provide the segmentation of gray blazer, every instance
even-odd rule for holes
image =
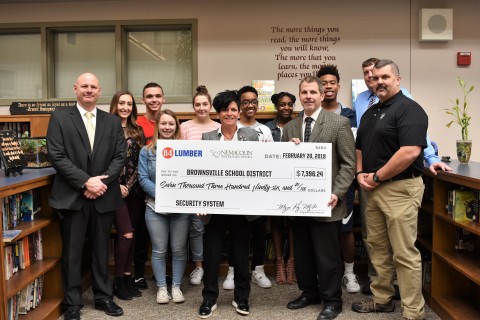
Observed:
[[[254,129],[247,127],[242,127],[237,130],[237,136],[239,141],[259,141],[258,135],[256,131]],[[220,140],[221,136],[221,134],[218,129],[215,129],[215,130],[208,132],[202,134],[202,140]]]
[[[328,217],[314,218],[320,222],[329,222],[341,220],[347,214],[345,195],[354,178],[356,157],[355,152],[355,143],[349,120],[345,117],[329,112],[322,110],[316,120],[310,137],[309,142],[332,143],[332,193],[336,195],[339,200],[336,206],[332,211],[332,217]],[[283,130],[282,141],[286,142],[294,138],[298,138],[303,141],[302,127],[303,121],[303,117],[297,117],[286,124]]]
[[[258,134],[254,129],[247,127],[242,127],[237,130],[237,136],[239,141],[259,141]],[[215,130],[202,134],[202,140],[220,140],[221,134],[217,128]],[[211,218],[211,215],[199,216],[199,218],[204,224],[208,224]],[[252,221],[260,217],[258,216],[248,215],[244,217],[249,221]]]

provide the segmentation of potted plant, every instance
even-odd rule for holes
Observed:
[[[474,89],[473,85],[468,89],[466,82],[459,77],[456,78],[458,82],[463,91],[463,102],[461,105],[459,97],[454,101],[450,100],[454,104],[451,108],[445,109],[446,113],[453,116],[454,120],[450,121],[446,126],[449,128],[453,123],[457,123],[461,127],[462,139],[456,141],[457,151],[457,156],[460,163],[468,163],[471,154],[472,142],[468,137],[468,126],[469,126],[471,117],[468,114],[468,96]]]

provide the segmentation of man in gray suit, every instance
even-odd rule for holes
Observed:
[[[95,107],[101,91],[97,77],[89,72],[78,77],[73,87],[77,98],[77,106],[58,109],[51,115],[47,135],[47,145],[49,158],[53,166],[57,171],[49,198],[49,205],[59,211],[62,239],[62,282],[64,294],[63,303],[66,309],[64,316],[66,320],[80,320],[80,310],[83,306],[81,295],[82,277],[81,270],[84,241],[88,234],[92,255],[92,285],[95,301],[95,308],[104,311],[107,315],[116,316],[123,314],[123,310],[113,302],[112,287],[109,281],[108,268],[108,251],[111,227],[115,210],[120,204],[122,200],[118,178],[125,162],[125,139],[119,118]]]
[[[293,229],[295,260],[295,268],[298,285],[302,293],[298,298],[288,303],[286,308],[293,309],[300,309],[312,304],[318,304],[324,301],[324,307],[317,319],[335,319],[342,310],[342,291],[341,286],[343,270],[339,237],[341,221],[346,211],[346,202],[345,195],[354,178],[355,162],[355,143],[348,119],[334,113],[325,111],[320,107],[324,97],[323,87],[320,80],[312,76],[308,76],[301,80],[299,88],[299,98],[304,110],[303,116],[297,118],[289,122],[284,128],[282,141],[328,143],[332,143],[332,193],[328,204],[332,209],[331,217],[316,218],[312,217],[298,217],[294,220]]]

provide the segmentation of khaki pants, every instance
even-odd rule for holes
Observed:
[[[422,320],[425,316],[423,308],[425,303],[422,293],[422,277],[421,256],[415,245],[417,234],[417,217],[423,194],[424,188],[422,177],[420,177],[383,183],[374,190],[367,193],[366,223],[367,233],[367,242],[370,249],[371,261],[377,273],[377,278],[372,282],[371,287],[375,302],[382,304],[388,303],[394,295],[393,280],[396,272],[400,291],[402,304],[404,308],[403,317]]]

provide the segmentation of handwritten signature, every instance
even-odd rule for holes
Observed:
[[[317,205],[318,204],[304,203],[303,200],[292,205],[284,204],[277,204],[277,209],[281,211],[283,213],[292,212],[292,211],[296,213],[309,213],[313,211],[318,208]]]

